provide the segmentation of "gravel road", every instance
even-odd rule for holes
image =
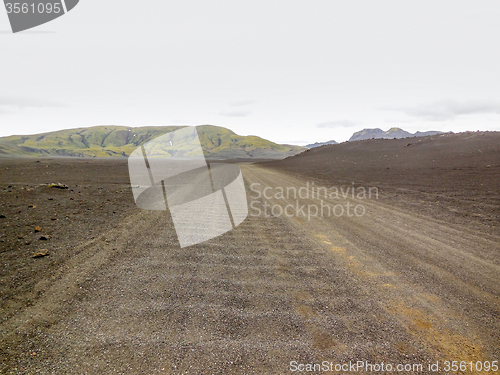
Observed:
[[[233,231],[201,244],[180,249],[170,217],[166,212],[134,210],[113,229],[85,243],[75,244],[77,254],[61,266],[61,276],[54,280],[41,280],[34,288],[42,295],[35,303],[2,323],[0,331],[9,350],[19,355],[10,358],[3,372],[22,374],[290,374],[290,362],[305,363],[364,361],[372,363],[423,364],[423,373],[428,373],[428,362],[451,360],[471,362],[500,360],[500,238],[381,203],[376,199],[361,199],[350,196],[338,203],[364,206],[364,215],[311,217],[278,215],[278,208],[267,217],[251,208],[247,219]],[[321,206],[321,198],[257,198],[256,190],[271,187],[268,196],[279,187],[307,187],[308,181],[295,175],[256,165],[242,165],[249,201],[261,209],[265,203],[282,207],[300,205]]]

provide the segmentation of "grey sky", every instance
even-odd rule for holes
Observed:
[[[452,120],[459,116],[482,114],[500,114],[500,101],[479,101],[457,102],[458,101],[447,100],[408,108],[394,109],[397,111],[401,111],[409,116],[426,120],[437,121]]]
[[[189,1],[153,1],[81,0],[78,6],[66,15],[26,33],[11,34],[6,12],[0,9],[0,135],[25,134],[66,128],[107,124],[130,125],[211,124],[225,126],[242,135],[254,134],[282,143],[307,143],[332,139],[342,141],[361,128],[400,126],[409,131],[442,130],[500,130],[500,115],[497,105],[500,95],[500,1],[292,1]]]
[[[338,120],[336,121],[324,122],[316,125],[319,128],[327,128],[336,129],[342,127],[347,127],[351,128],[356,126],[359,124],[358,123],[348,120]]]

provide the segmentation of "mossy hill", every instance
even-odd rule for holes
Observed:
[[[184,127],[182,126],[152,126],[136,127],[114,126],[94,126],[94,127],[71,129],[31,135],[19,135],[0,138],[0,156],[9,157],[23,156],[28,157],[53,156],[86,157],[126,157],[135,149],[141,145],[159,136]],[[280,159],[296,154],[304,150],[304,147],[277,144],[257,136],[241,136],[226,128],[209,125],[197,126],[200,142],[207,159],[228,159],[247,158]]]

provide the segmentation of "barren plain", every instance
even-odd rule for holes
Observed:
[[[248,218],[236,229],[204,243],[180,249],[169,213],[136,209],[130,189],[126,159],[87,159],[53,158],[0,159],[0,312],[0,372],[12,374],[291,374],[291,362],[306,364],[366,361],[373,364],[422,364],[422,373],[429,373],[428,364],[440,361],[440,373],[444,373],[444,361],[489,362],[500,360],[500,137],[498,133],[467,133],[406,140],[370,140],[321,147],[284,160],[265,163],[240,162],[250,206]],[[363,206],[363,215],[304,215],[286,206],[321,207],[321,204]],[[345,188],[377,187],[378,195],[369,199],[347,194],[338,198],[312,194],[314,187]],[[279,188],[306,188],[310,194],[300,197],[275,195]],[[34,254],[46,251],[49,255],[33,258]],[[268,205],[267,214],[256,211]]]

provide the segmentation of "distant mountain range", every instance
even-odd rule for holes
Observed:
[[[137,127],[133,128],[122,126],[95,126],[95,127],[71,129],[33,135],[0,137],[0,156],[9,157],[24,156],[28,157],[53,156],[94,157],[126,157],[139,146],[156,137],[180,129],[184,126],[161,126]],[[256,136],[240,136],[226,128],[208,125],[196,127],[204,154],[209,159],[261,158],[265,159],[282,159],[305,150],[304,146],[280,145]]]
[[[390,139],[397,138],[397,139],[409,137],[418,137],[429,136],[444,133],[440,131],[432,131],[411,133],[399,128],[394,127],[384,132],[381,128],[365,129],[354,133],[348,141],[354,141],[370,139]],[[332,140],[325,142],[318,142],[306,145],[305,147],[309,149],[321,146],[328,145],[338,144],[338,142]]]
[[[444,133],[440,131],[432,131],[411,133],[404,130],[400,128],[392,128],[387,131],[383,131],[382,129],[378,128],[372,129],[364,129],[360,131],[354,133],[348,141],[353,141],[371,139],[387,139],[413,137],[418,137],[434,135]]]
[[[32,135],[19,135],[0,138],[0,157],[60,156],[83,157],[127,157],[134,149],[154,138],[184,127],[185,126],[153,126],[137,127],[113,126],[95,126],[95,127],[71,129]],[[205,155],[208,159],[236,159],[240,158],[281,159],[294,155],[308,149],[326,145],[333,145],[338,143],[333,140],[309,144],[304,147],[299,146],[278,144],[256,136],[241,136],[226,128],[209,125],[197,126],[198,135]],[[364,129],[353,134],[349,141],[386,138],[385,139],[427,136],[444,133],[439,131],[434,131],[410,133],[400,128],[392,128],[387,131],[376,129]]]
[[[318,142],[311,144],[306,145],[305,147],[308,148],[313,148],[322,146],[327,145],[337,144],[339,143],[333,140],[329,140],[331,141],[323,142]]]

